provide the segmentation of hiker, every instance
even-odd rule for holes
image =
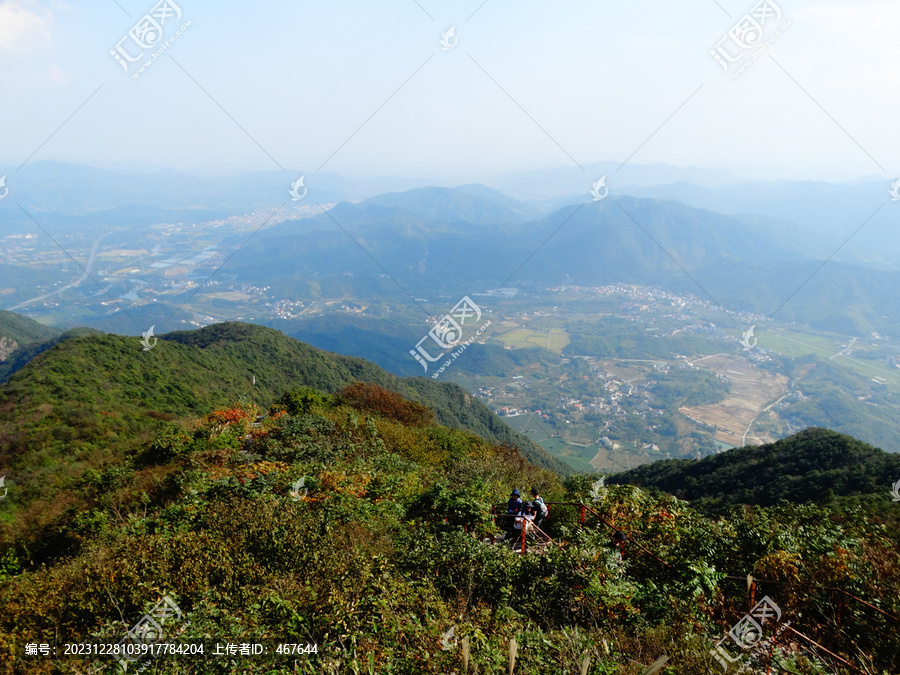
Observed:
[[[532,502],[526,502],[520,512],[514,519],[513,531],[514,533],[511,542],[512,547],[515,549],[521,547],[522,543],[523,533],[527,537],[532,527],[534,516]]]
[[[507,503],[507,513],[503,528],[507,533],[508,537],[513,537],[515,533],[514,528],[515,517],[519,515],[523,507],[523,503],[519,495],[518,489],[514,489]]]
[[[526,502],[524,508],[524,520],[523,524],[526,534],[526,538],[532,539],[535,538],[535,529],[536,507],[533,502]]]
[[[541,497],[537,488],[531,488],[532,501],[535,513],[534,525],[542,530],[543,524],[549,513],[549,509],[542,497]]]
[[[507,503],[507,515],[516,515],[521,511],[523,504],[518,489],[514,489]]]

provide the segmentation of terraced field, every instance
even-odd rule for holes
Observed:
[[[716,405],[686,406],[679,409],[683,414],[695,421],[716,427],[715,440],[737,446],[772,442],[777,439],[764,433],[755,433],[752,428],[755,421],[773,403],[788,391],[786,376],[760,372],[744,357],[732,357],[724,353],[695,359],[694,365],[711,369],[731,382],[731,391],[726,399]]]

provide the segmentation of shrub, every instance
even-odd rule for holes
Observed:
[[[401,395],[374,384],[357,382],[343,389],[340,394],[340,402],[350,406],[360,411],[377,414],[405,425],[417,427],[433,424],[434,420],[434,412],[427,406],[404,399]]]
[[[275,407],[282,408],[291,415],[309,414],[317,409],[326,409],[330,407],[334,404],[334,397],[311,387],[302,386],[285,393],[278,401]]]

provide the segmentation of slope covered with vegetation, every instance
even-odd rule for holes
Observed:
[[[224,323],[197,331],[169,334],[146,353],[137,339],[105,334],[68,340],[41,354],[0,388],[0,455],[7,489],[0,513],[0,673],[117,672],[112,659],[69,660],[23,656],[26,643],[117,642],[165,595],[180,607],[179,639],[269,640],[318,645],[318,653],[253,659],[166,657],[152,662],[156,673],[397,673],[507,673],[513,639],[518,675],[569,673],[640,675],[654,660],[667,657],[661,674],[682,675],[720,670],[710,650],[763,594],[778,604],[792,630],[772,652],[743,659],[758,672],[850,673],[848,663],[876,675],[900,670],[900,600],[900,538],[884,478],[895,469],[894,457],[832,432],[814,429],[762,448],[741,448],[701,462],[659,463],[690,483],[690,468],[702,465],[688,503],[660,491],[675,486],[647,478],[648,489],[624,485],[601,486],[588,476],[561,477],[524,459],[502,427],[460,388],[423,379],[400,380],[359,359],[322,352],[267,328]],[[553,503],[546,529],[554,541],[522,555],[490,540],[502,530],[489,513],[515,486],[524,491],[534,485]],[[844,502],[812,503],[828,485]],[[617,553],[612,534],[625,532],[624,556]],[[739,499],[713,492],[724,483]]]
[[[0,336],[16,342],[20,345],[49,339],[60,334],[60,330],[40,323],[20,314],[5,310],[0,310]]]
[[[0,384],[8,381],[12,374],[24,367],[37,356],[61,342],[78,337],[99,334],[94,329],[81,327],[70,329],[62,333],[44,340],[27,343],[18,347],[10,353],[4,361],[0,362]]]
[[[363,359],[325,352],[287,337],[279,332],[250,324],[226,323],[195,331],[181,331],[165,335],[166,340],[200,348],[232,363],[237,372],[252,372],[258,385],[265,379],[264,391],[269,395],[258,400],[264,403],[300,382],[327,392],[334,392],[356,381],[373,382],[433,408],[438,422],[451,427],[470,431],[498,442],[516,446],[529,461],[567,476],[571,470],[525,436],[513,431],[484,404],[453,383],[435,381],[428,378],[398,378]]]
[[[57,329],[46,326],[25,316],[4,310],[0,310],[0,382],[4,381],[6,374],[13,372],[12,363],[26,345],[31,347],[57,337],[61,333]]]
[[[181,641],[218,638],[240,643],[260,639],[318,645],[318,654],[257,658],[159,657],[151,665],[156,673],[490,673],[507,672],[515,640],[515,674],[634,674],[665,656],[662,674],[677,675],[721,670],[709,651],[751,606],[746,576],[754,575],[754,600],[770,595],[793,629],[771,654],[776,673],[850,673],[840,659],[878,675],[897,672],[900,570],[899,536],[861,506],[849,515],[812,504],[739,507],[710,520],[681,500],[629,486],[603,487],[584,476],[565,479],[530,464],[511,448],[436,424],[428,408],[377,385],[356,383],[334,395],[304,387],[289,390],[264,411],[249,403],[235,403],[191,420],[168,420],[157,414],[140,435],[121,437],[105,457],[73,446],[70,470],[54,492],[33,496],[18,481],[0,506],[0,653],[0,673],[86,672],[95,667],[118,668],[110,659],[70,660],[23,658],[24,643],[116,642],[165,594],[181,609],[177,624],[168,624]],[[500,530],[490,519],[491,504],[503,501],[512,486],[524,489],[535,485],[553,505],[547,527],[554,543],[522,555],[489,541]],[[77,401],[78,382],[46,374],[37,393]],[[52,461],[39,443],[19,448],[23,462]],[[623,557],[612,550],[614,529],[628,533]],[[175,372],[184,365],[174,354],[190,345],[173,343],[167,367]],[[770,658],[744,656],[744,663],[763,673]],[[152,374],[161,383],[168,360],[160,360]],[[169,395],[157,385],[152,400]],[[80,421],[62,422],[74,431]]]
[[[386,319],[331,313],[300,320],[275,320],[267,324],[299,340],[324,350],[361,357],[398,376],[413,377],[423,375],[423,368],[409,354],[410,347],[420,340],[429,326],[414,317],[404,319],[396,316]],[[497,344],[482,344],[475,342],[466,347],[466,358],[454,362],[452,372],[501,377],[507,377],[515,372],[515,368],[524,364],[545,363],[560,363],[560,355],[541,347],[527,347],[508,350]]]
[[[743,504],[770,506],[784,500],[796,503],[808,503],[838,497],[880,495],[889,501],[891,486],[900,479],[900,454],[887,453],[846,435],[819,428],[811,428],[774,443],[760,446],[748,446],[698,460],[665,460],[614,475],[608,479],[610,483],[627,484],[658,489],[692,502],[695,506],[717,511]]]
[[[554,470],[568,470],[539,447],[510,429],[483,404],[456,385],[419,378],[400,379],[363,360],[323,352],[265,327],[232,323],[164,336],[150,351],[143,351],[139,339],[112,335],[99,335],[67,340],[42,353],[0,388],[0,475],[7,474],[7,482],[19,484],[25,501],[65,492],[69,480],[86,464],[110,461],[126,448],[154,437],[167,420],[202,415],[240,400],[266,407],[283,393],[303,383],[333,393],[357,381],[374,382],[432,408],[439,423],[471,431],[496,442],[519,448],[526,458]]]

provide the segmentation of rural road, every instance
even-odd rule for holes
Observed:
[[[782,396],[772,403],[767,406],[762,410],[758,412],[756,416],[749,422],[747,427],[743,433],[741,447],[745,446],[747,437],[750,431],[753,424],[763,413],[768,411],[783,399],[788,396],[790,391]]]
[[[53,291],[20,303],[14,306],[9,308],[11,311],[56,295],[67,289],[80,285],[85,279],[89,277],[90,271],[94,261],[97,249],[101,241],[112,232],[107,232],[96,239],[92,246],[84,272],[81,277],[67,285]]]

